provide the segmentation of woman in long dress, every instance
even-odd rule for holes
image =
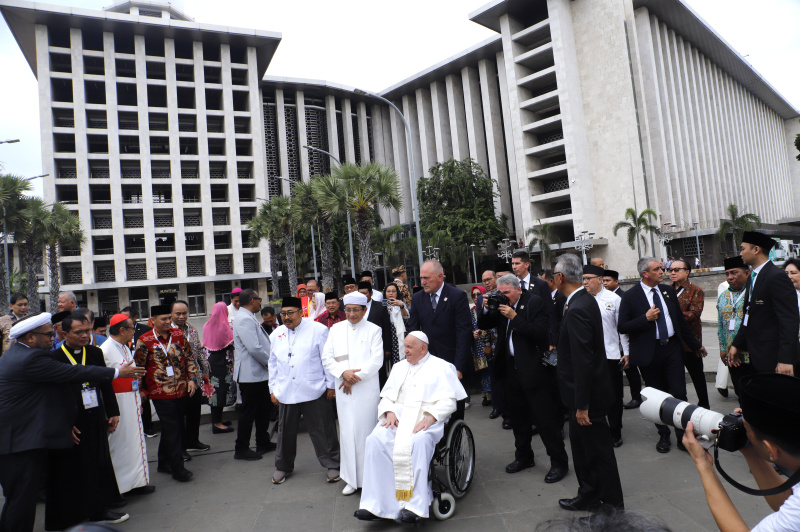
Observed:
[[[401,359],[401,347],[404,343],[406,330],[405,321],[409,316],[408,310],[403,300],[399,298],[399,290],[396,284],[392,282],[387,285],[384,290],[384,301],[389,301],[386,307],[389,313],[392,330],[391,339],[391,360],[387,362],[387,375],[390,371],[392,366]]]
[[[211,409],[212,427],[212,434],[231,432],[235,429],[229,426],[231,421],[223,421],[223,411],[224,407],[233,405],[236,401],[236,387],[232,386],[234,358],[233,334],[228,322],[228,306],[223,302],[218,302],[212,307],[210,319],[204,324],[202,343],[209,363],[210,371],[209,384],[213,387],[213,391],[209,389],[208,393],[204,392],[208,397],[208,403]]]
[[[491,353],[491,349],[492,341],[490,337],[491,332],[477,329],[477,303],[479,295],[486,295],[486,290],[483,286],[477,285],[472,287],[470,308],[473,328],[473,358],[475,374],[479,379],[483,397],[482,406],[491,406],[491,380],[488,357]]]

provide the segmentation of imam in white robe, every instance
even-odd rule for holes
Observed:
[[[113,384],[120,413],[118,426],[114,432],[109,434],[109,448],[120,494],[149,484],[149,469],[147,459],[146,441],[141,420],[141,399],[138,389],[138,382],[134,379],[114,379]],[[128,347],[109,337],[101,346],[107,367],[118,369],[125,363],[133,360],[133,355]]]
[[[436,444],[444,435],[444,424],[456,408],[456,402],[466,398],[467,394],[458,379],[455,366],[429,353],[413,366],[403,359],[395,365],[382,391],[378,411],[378,423],[367,439],[365,450],[365,470],[360,507],[379,517],[390,519],[397,518],[401,509],[405,508],[422,517],[428,517],[433,496],[428,477],[428,470]],[[427,429],[413,434],[413,428],[428,413],[437,421]],[[397,427],[383,427],[379,424],[385,419],[387,412],[393,412],[399,421]]]
[[[374,427],[374,417],[380,398],[380,389],[378,375],[384,358],[381,328],[363,319],[355,325],[346,320],[331,326],[322,359],[325,370],[335,378],[336,400],[339,422],[339,436],[341,453],[340,476],[349,485],[356,488],[363,486],[365,441]],[[340,387],[343,383],[342,374],[349,369],[360,369],[356,374],[361,380],[351,387],[351,394],[345,394]]]

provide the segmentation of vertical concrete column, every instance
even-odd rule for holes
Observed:
[[[359,139],[362,164],[365,164],[371,161],[369,142],[369,132],[367,112],[366,103],[362,101],[357,103],[357,118]]]
[[[204,249],[210,251],[205,254],[206,273],[209,277],[216,275],[216,252],[214,244],[213,204],[211,200],[211,189],[208,144],[207,115],[205,92],[203,54],[202,42],[196,41],[193,45],[193,60],[195,87],[195,114],[197,122],[198,150],[198,167],[201,193],[202,225],[204,244]]]
[[[467,136],[466,115],[464,100],[464,91],[459,78],[451,74],[445,77],[445,83],[450,125],[450,133],[452,140],[453,159],[462,160],[469,156],[469,148]]]
[[[415,185],[419,178],[423,177],[427,169],[422,166],[422,159],[420,145],[420,138],[419,133],[420,129],[419,124],[415,98],[407,93],[401,98],[403,114],[406,120],[409,124],[414,161]],[[409,188],[409,195],[404,197],[410,206],[410,186]],[[401,133],[406,134],[404,126]],[[403,121],[400,121],[401,126]]]
[[[176,273],[178,278],[187,278],[185,239],[185,233],[183,221],[182,183],[181,172],[179,121],[177,99],[177,82],[175,70],[175,51],[174,40],[167,38],[165,42],[165,56],[168,126],[168,132],[170,148],[170,168],[173,202],[173,230],[175,243]]]
[[[43,193],[45,202],[49,204],[55,202],[55,180],[57,175],[54,158],[53,118],[51,112],[39,112],[40,128],[40,137],[43,173],[50,174],[43,179]],[[38,83],[38,93],[41,109],[52,109],[52,104],[49,45],[46,25],[36,24],[34,32],[36,47],[36,76]]]
[[[389,122],[391,129],[392,149],[394,154],[394,166],[401,184],[401,190],[404,198],[410,198],[409,175],[408,156],[405,130],[402,122],[396,112],[392,109],[387,108]],[[413,219],[410,207],[410,201],[406,201],[399,213],[399,224],[412,223]]]
[[[374,152],[375,162],[387,165],[394,168],[394,160],[391,145],[392,140],[390,136],[386,136],[387,125],[383,112],[383,105],[374,103],[371,108],[371,125],[373,134]],[[379,207],[379,212],[384,223],[389,226],[393,225],[391,211],[383,207]]]
[[[496,81],[497,71],[496,62],[484,58],[478,64],[478,72],[482,105],[483,121],[485,132],[488,174],[495,182],[495,191],[500,195],[494,198],[496,215],[513,213],[508,170],[504,152],[503,123],[502,116],[503,108]],[[513,225],[513,218],[509,216],[509,225]]]
[[[255,183],[256,198],[268,198],[268,187],[266,162],[265,129],[263,97],[258,76],[257,55],[255,47],[247,46],[247,83],[250,101],[249,105],[251,121],[251,133],[253,149],[253,176]],[[260,256],[261,266],[259,271],[267,273],[270,269],[270,247],[267,240],[262,239],[258,246]],[[262,293],[266,294],[266,284]]]
[[[464,67],[461,72],[464,100],[466,128],[470,157],[482,167],[485,173],[489,174],[484,117],[482,112],[481,89],[478,71],[473,67]]]
[[[336,158],[341,159],[340,154],[340,148],[338,138],[338,126],[336,116],[336,101],[334,95],[327,95],[325,98],[325,102],[328,137],[328,151],[336,157]]]
[[[416,102],[421,155],[421,166],[427,175],[429,169],[438,162],[436,155],[436,141],[433,120],[433,114],[430,90],[423,87],[415,90]]]
[[[440,81],[435,81],[431,83],[430,88],[433,116],[433,121],[436,145],[436,161],[446,161],[453,157],[453,150],[451,138],[450,119],[449,117],[447,93],[444,83]]]
[[[343,99],[341,112],[345,154],[345,162],[354,164],[358,162],[355,155],[355,145],[352,115],[352,107],[350,99]]]
[[[304,149],[302,146],[308,145],[307,128],[305,110],[305,100],[303,90],[298,90],[295,94],[298,134],[299,173],[300,177],[303,182],[308,182],[310,178],[308,150]]]
[[[280,167],[280,176],[289,178],[288,157],[286,110],[283,89],[276,89],[276,114],[278,129],[278,144]],[[281,188],[282,195],[289,195],[290,191],[289,181],[279,180]]]
[[[223,91],[223,114],[226,148],[226,177],[224,181],[228,189],[228,204],[230,208],[229,221],[231,229],[231,242],[232,270],[233,274],[241,275],[244,271],[242,250],[244,245],[241,238],[240,203],[238,184],[238,166],[237,162],[240,158],[236,149],[235,116],[233,100],[233,89],[230,50],[230,44],[220,44],[221,71]]]

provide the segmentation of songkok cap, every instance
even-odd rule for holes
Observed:
[[[327,292],[325,295],[325,301],[338,299],[338,293],[334,291],[330,291],[332,292]]]
[[[740,383],[740,400],[743,416],[749,423],[763,434],[775,437],[788,442],[795,442],[800,441],[800,425],[792,420],[800,418],[800,379],[787,375],[775,373],[761,373],[741,378]]]
[[[733,257],[724,259],[724,267],[725,271],[736,268],[740,268],[749,269],[747,265],[744,262],[740,255]]]
[[[618,280],[619,276],[619,272],[612,270],[604,270],[603,276],[606,277],[610,277],[615,280]]]
[[[155,317],[167,314],[172,314],[172,305],[156,305],[151,307],[150,312],[151,317]]]
[[[755,231],[744,231],[742,238],[742,242],[757,246],[763,249],[765,253],[768,253],[771,249],[777,245],[776,241],[763,233]]]
[[[99,316],[95,318],[94,323],[94,328],[99,328],[107,326],[107,319],[103,316]]]
[[[298,308],[298,309],[302,308],[302,302],[300,298],[290,296],[288,297],[284,297],[282,303],[282,307],[287,307]]]
[[[46,324],[50,323],[52,318],[51,314],[46,312],[42,312],[37,314],[26,317],[17,322],[11,329],[9,335],[9,339],[15,339]]]
[[[413,331],[408,334],[408,336],[413,336],[417,338],[426,344],[429,344],[428,336],[423,332],[421,331]]]
[[[368,300],[366,296],[359,292],[352,292],[345,295],[343,299],[344,305],[360,305],[365,306],[368,304]]]
[[[583,274],[595,275],[600,277],[604,276],[605,271],[603,268],[589,264],[583,266]]]
[[[373,276],[372,272],[368,270],[364,270],[366,271],[361,272],[360,276],[361,278],[365,277],[369,277],[372,278]]]
[[[404,266],[401,266],[394,268],[390,271],[393,276],[396,276],[403,273],[407,273]]]
[[[109,325],[114,326],[126,320],[131,319],[128,315],[124,314],[114,314],[109,321]]]
[[[62,321],[72,313],[69,311],[63,311],[52,315],[51,319],[51,323],[54,325],[59,323]]]
[[[232,290],[231,295],[233,295],[241,293],[243,291],[241,287],[237,287]]]
[[[372,283],[371,283],[367,281],[362,281],[358,283],[358,290],[365,289],[373,290],[372,289]]]
[[[352,277],[347,277],[349,278],[344,278],[343,283],[346,286],[351,285],[355,285],[356,283],[355,279]]]

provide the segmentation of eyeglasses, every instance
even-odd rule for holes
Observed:
[[[251,299],[254,300],[262,301],[262,298],[258,297],[254,297],[254,298]]]
[[[582,277],[583,281],[588,281],[599,278],[599,276],[593,275],[585,275]]]
[[[284,311],[280,312],[280,316],[283,318],[289,317],[295,314],[301,312],[298,310],[294,310],[292,311]]]
[[[671,273],[675,272],[676,273],[683,270],[687,270],[688,272],[688,268],[671,268],[666,270],[667,271]]]
[[[52,338],[55,336],[55,333],[51,331],[52,332],[45,333],[41,333],[35,332],[31,334],[39,335],[42,335],[47,337]]]
[[[350,308],[346,308],[345,307],[344,312],[349,314],[361,312],[362,311],[366,309],[362,308],[354,308],[356,309]]]
[[[69,331],[73,334],[80,336],[86,335],[90,335],[92,331],[91,329],[85,329],[83,330],[75,330]]]

